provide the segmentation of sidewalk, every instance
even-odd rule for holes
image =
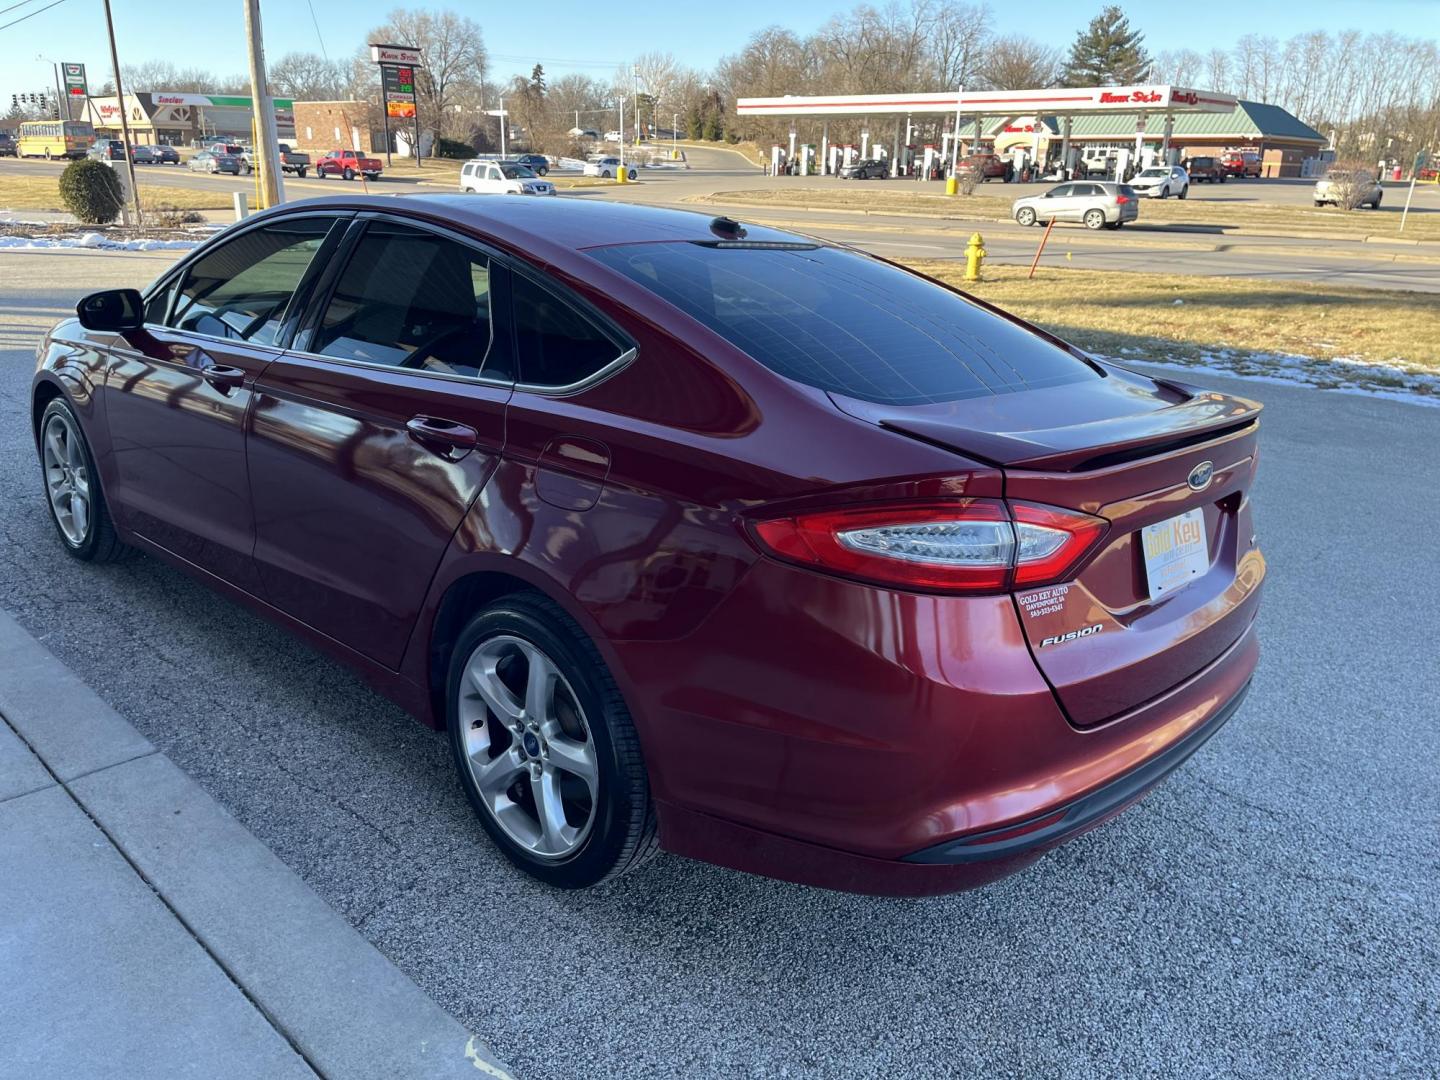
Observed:
[[[234,819],[8,616],[0,612],[0,1079],[96,1078],[330,1078],[511,1077],[482,1042],[448,1016]]]

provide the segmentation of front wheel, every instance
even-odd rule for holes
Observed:
[[[548,176],[548,167],[544,166],[540,166],[536,171],[538,176],[543,177]]]
[[[1169,197],[1170,192],[1168,184],[1161,189],[1159,197],[1163,200]]]
[[[1037,217],[1035,210],[1029,207],[1023,207],[1017,212],[1016,217],[1017,223],[1024,227],[1028,227],[1032,226],[1036,223]]]
[[[317,167],[316,174],[317,181],[326,179],[329,174],[326,170]]]
[[[100,478],[78,420],[65,399],[57,397],[47,405],[40,423],[40,465],[52,521],[67,552],[82,561],[111,562],[123,557],[130,550],[118,537],[101,489]]]
[[[1106,225],[1105,213],[1097,208],[1086,212],[1083,218],[1084,225],[1089,229],[1094,230],[1098,230],[1102,228]]]
[[[459,635],[450,660],[447,684],[448,722],[451,745],[464,791],[487,833],[512,863],[536,879],[561,888],[584,888],[620,875],[645,862],[657,849],[655,818],[639,742],[625,702],[593,642],[562,608],[539,594],[526,592],[509,595],[476,615]]]

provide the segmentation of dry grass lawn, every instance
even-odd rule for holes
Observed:
[[[65,207],[59,195],[58,176],[36,176],[24,177],[7,175],[0,182],[0,209],[23,210],[64,211]],[[225,191],[211,191],[140,183],[141,209],[167,206],[182,210],[227,209],[232,205],[231,194]]]
[[[915,269],[955,285],[1091,350],[1106,354],[1147,355],[1154,359],[1197,362],[1221,350],[1282,353],[1325,360],[1353,358],[1373,363],[1399,364],[1418,371],[1440,372],[1440,306],[1430,294],[1236,278],[1099,272],[1041,267],[1029,281],[1024,267],[987,266],[981,284],[964,283],[962,262],[933,260],[910,262]]]
[[[1319,208],[1265,203],[1208,202],[1192,188],[1192,197],[1185,200],[1144,200],[1138,225],[1145,226],[1174,226],[1221,234],[1227,229],[1242,228],[1295,235],[1330,234],[1356,237],[1391,234],[1409,239],[1440,240],[1440,213],[1411,211],[1404,234],[1398,232],[1404,193],[1388,189],[1382,209],[1345,211],[1332,207]],[[1005,188],[998,184],[981,185],[973,195],[947,197],[932,184],[914,192],[867,188],[858,183],[837,183],[834,188],[794,187],[719,192],[695,200],[720,204],[770,208],[793,207],[921,214],[941,220],[1010,219],[1013,196],[998,194]]]

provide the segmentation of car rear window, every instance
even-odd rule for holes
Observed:
[[[731,247],[677,241],[592,248],[588,254],[644,286],[777,373],[813,387],[881,404],[913,405],[1000,394],[1098,378],[1096,371],[1063,349],[929,281],[863,255],[822,246],[774,248]]]

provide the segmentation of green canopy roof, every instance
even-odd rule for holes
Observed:
[[[1323,146],[1327,140],[1318,132],[1279,106],[1240,100],[1230,113],[1183,112],[1175,114],[1172,135],[1176,137],[1214,137],[1235,140],[1254,141],[1266,138],[1306,141]],[[1072,136],[1080,138],[1114,137],[1129,138],[1135,136],[1137,117],[1134,113],[1075,116],[1072,127]],[[1157,134],[1162,130],[1163,116],[1147,116],[1147,134]]]

